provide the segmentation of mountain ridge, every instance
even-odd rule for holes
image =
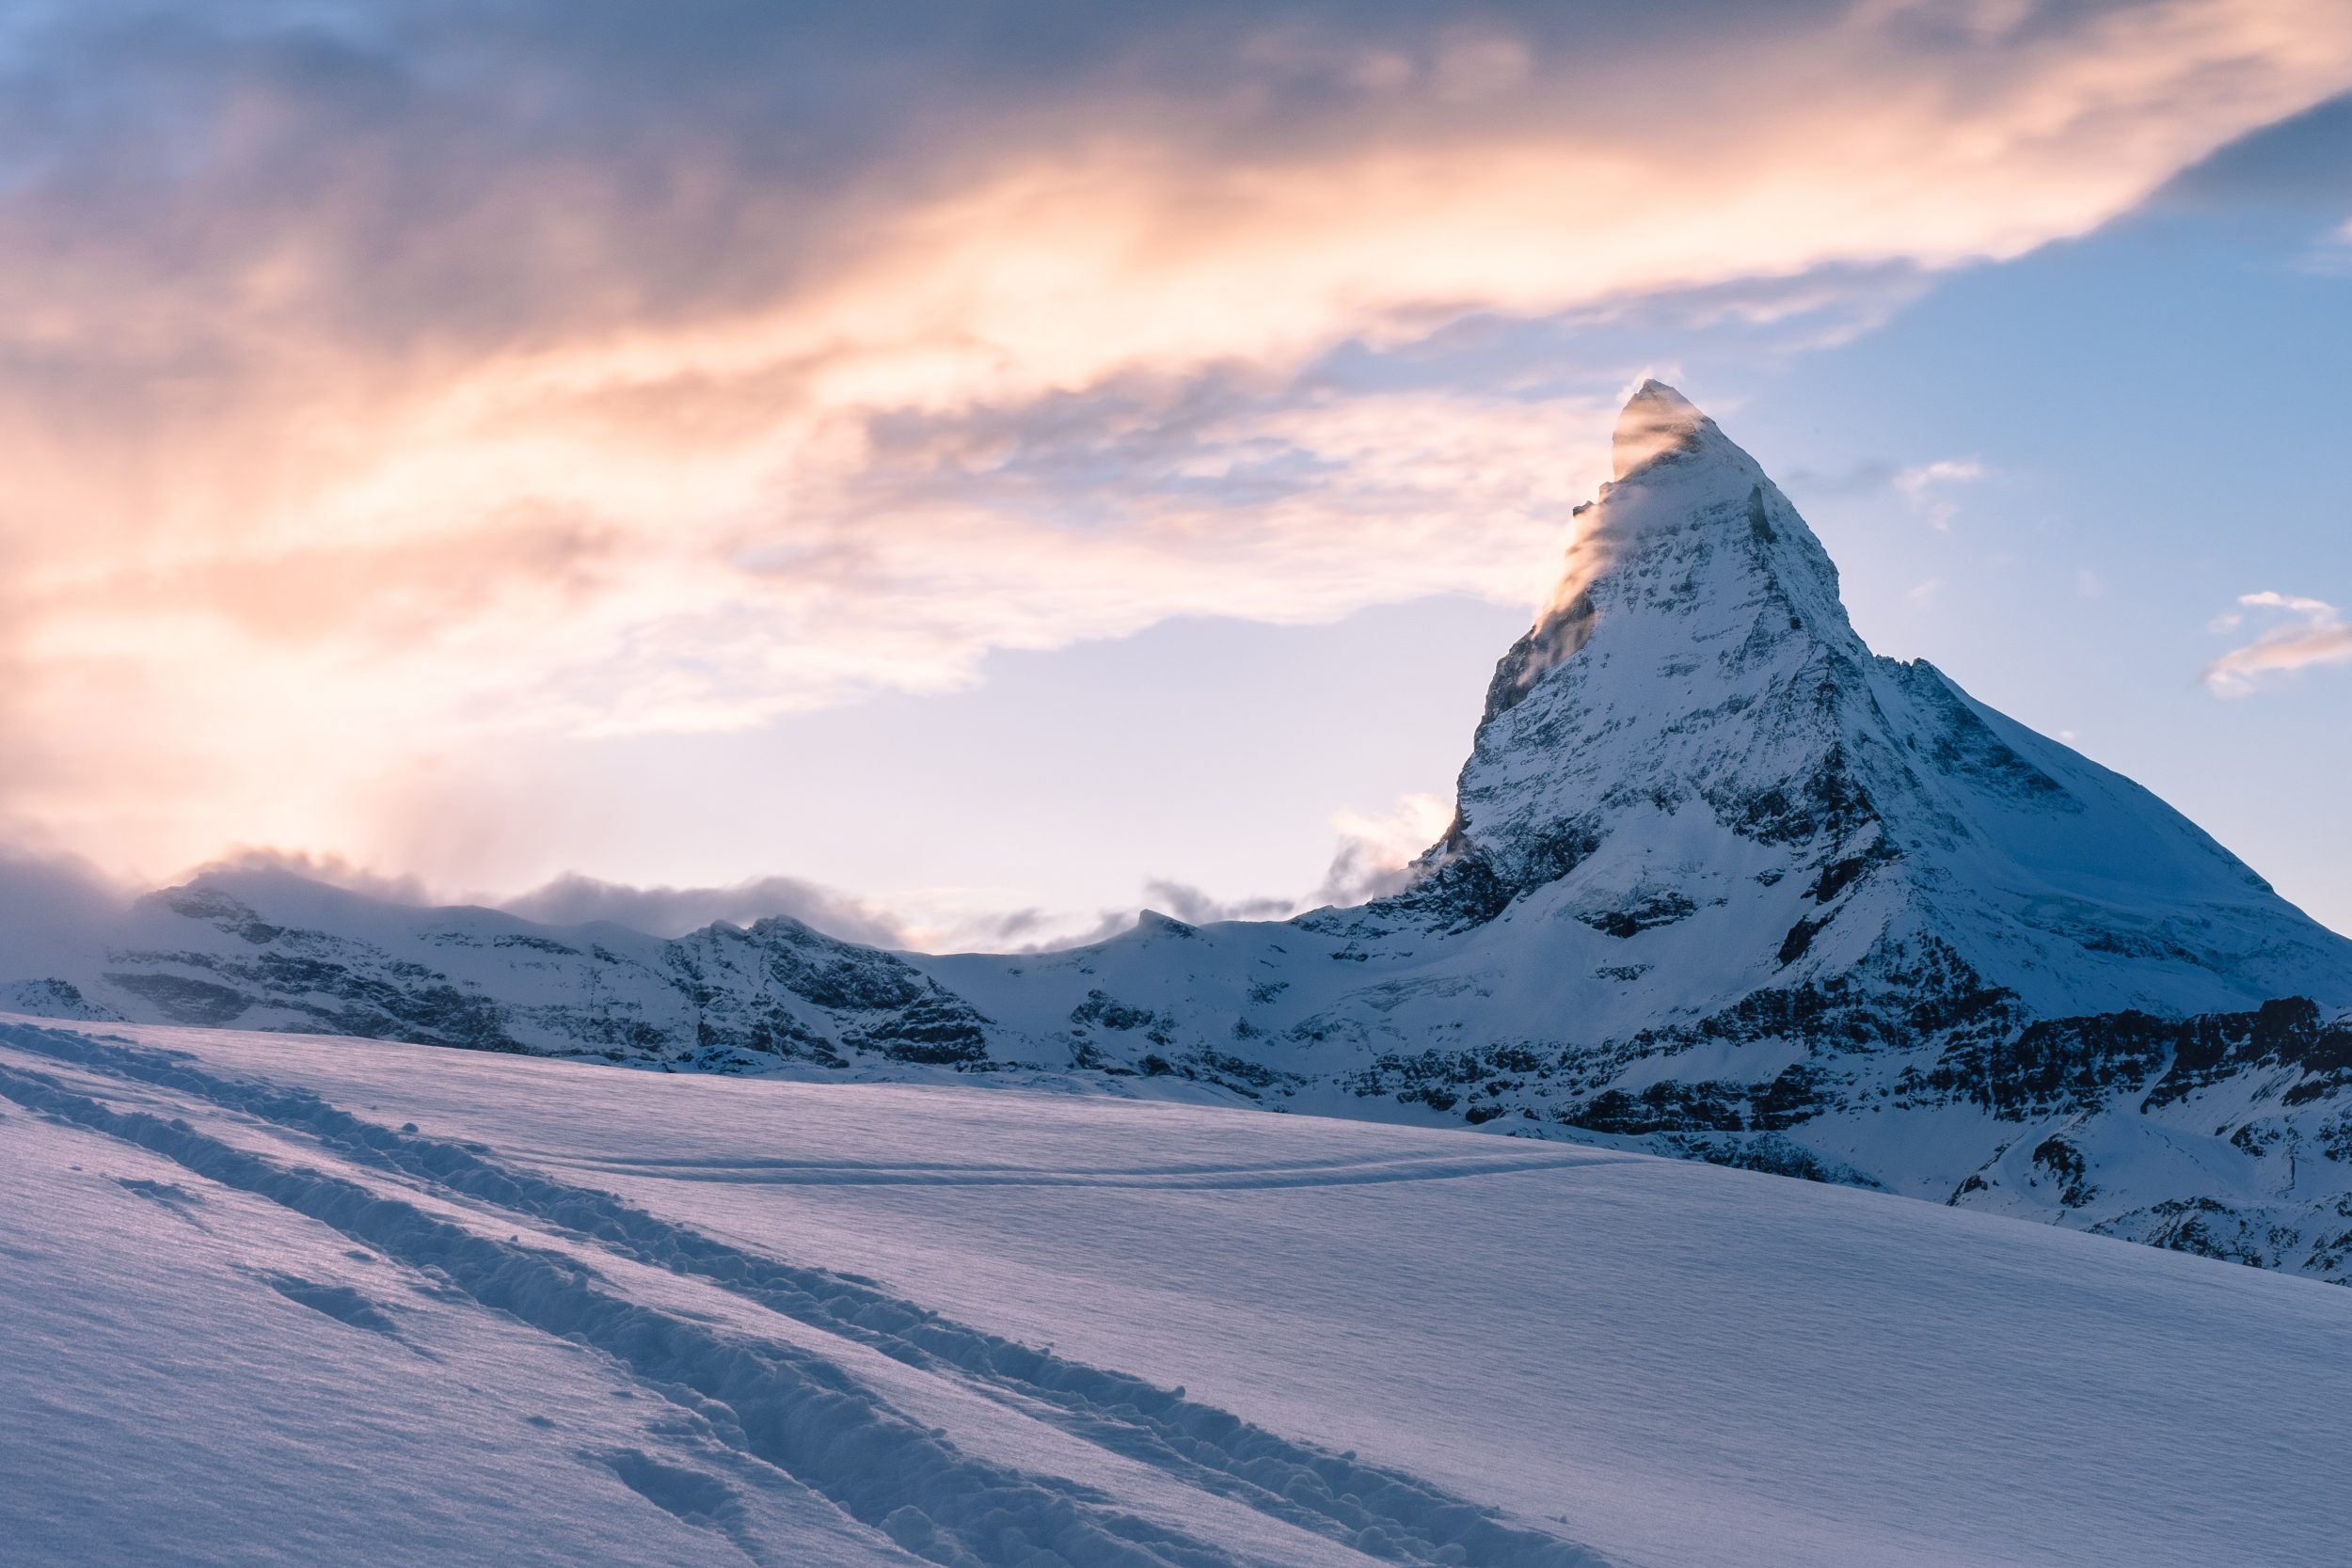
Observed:
[[[2203,832],[2141,787],[1981,704],[1932,664],[1874,655],[1846,617],[1834,562],[1761,466],[1670,387],[1647,382],[1629,400],[1613,442],[1614,478],[1577,514],[1559,589],[1496,668],[1447,829],[1392,895],[1278,921],[1194,926],[1150,914],[1120,938],[1055,954],[886,954],[780,917],[660,940],[615,927],[542,927],[489,910],[407,911],[271,872],[216,873],[142,901],[113,931],[0,989],[0,1006],[33,1013],[380,1036],[677,1068],[882,1076],[987,1072],[1039,1085],[1244,1101],[1295,1110],[1422,1118],[1644,1148],[1997,1209],[2344,1281],[2352,1275],[2352,942],[2312,921]]]

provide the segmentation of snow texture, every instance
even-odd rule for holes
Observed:
[[[793,1563],[1341,1568],[1344,1564],[2323,1564],[2344,1559],[2335,1470],[2352,1434],[2352,1295],[2293,1278],[1897,1198],[1615,1150],[1433,1129],[1025,1090],[668,1076],[402,1045],[209,1029],[0,1023],[0,1535],[11,1563]]]

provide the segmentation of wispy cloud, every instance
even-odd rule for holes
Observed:
[[[1384,811],[1371,814],[1345,810],[1332,818],[1341,839],[1324,883],[1303,902],[1303,909],[1325,905],[1347,905],[1402,891],[1408,881],[1410,865],[1444,833],[1452,815],[1452,803],[1437,795],[1416,792],[1402,796]]]
[[[1901,469],[1893,476],[1891,483],[1912,507],[1924,513],[1934,529],[1947,531],[1959,511],[1959,503],[1949,493],[1950,487],[1980,480],[1987,474],[1983,464],[1972,459],[1944,459]]]
[[[2267,591],[2241,595],[2237,602],[2248,610],[2267,613],[2274,621],[2286,617],[2249,642],[2229,651],[2208,666],[2202,677],[2207,687],[2219,696],[2241,696],[2255,690],[2263,678],[2317,665],[2352,662],[2352,626],[2335,606],[2314,598]],[[2236,614],[2216,623],[2216,629],[2233,629],[2240,622]]]
[[[570,872],[517,895],[491,896],[438,888],[410,875],[386,875],[342,858],[250,847],[222,856],[184,875],[262,872],[298,877],[405,907],[475,902],[551,927],[604,922],[671,939],[722,921],[744,927],[775,915],[795,919],[829,935],[889,950],[1046,952],[1104,940],[1134,927],[1140,910],[1151,909],[1193,925],[1230,920],[1280,920],[1317,907],[1355,904],[1399,890],[1408,882],[1410,863],[1443,832],[1451,807],[1437,795],[1411,792],[1378,811],[1341,810],[1329,818],[1336,839],[1328,869],[1313,888],[1226,898],[1173,878],[1148,879],[1137,904],[1084,914],[1008,906],[987,889],[916,888],[884,899],[862,897],[804,879],[772,874],[722,886],[641,886]],[[84,911],[83,926],[121,906],[137,891],[69,856],[29,856],[0,846],[0,934],[24,948],[51,911]],[[34,894],[25,933],[15,932],[7,918],[8,893]]]
[[[489,736],[731,728],[880,688],[934,691],[971,680],[991,649],[1056,647],[1195,611],[1302,622],[1434,591],[1534,597],[1566,499],[1602,473],[1603,394],[1627,366],[1538,386],[1335,379],[1333,356],[1406,366],[1466,321],[1607,316],[1673,290],[1754,321],[2085,230],[2227,138],[2352,86],[2352,16],[2335,0],[2189,0],[2121,8],[1712,4],[1662,26],[1655,8],[1493,8],[1468,21],[1396,5],[1122,8],[943,5],[925,27],[851,5],[711,6],[683,16],[608,1],[331,8],[239,0],[199,8],[116,4],[46,8],[14,24],[0,62],[0,460],[10,479],[0,518],[0,810],[119,861],[186,862],[237,839],[360,848],[394,797]]]
[[[919,933],[873,905],[801,879],[774,876],[715,888],[635,887],[572,873],[501,904],[508,911],[538,923],[562,926],[609,922],[660,937],[675,937],[722,922],[746,927],[769,917],[786,916],[842,939],[892,949],[918,944]]]
[[[2329,230],[2305,249],[2296,260],[2296,264],[2304,271],[2329,277],[2352,276],[2352,220]]]
[[[1444,832],[1452,808],[1438,796],[1417,792],[1404,795],[1381,811],[1341,810],[1330,818],[1338,838],[1328,868],[1317,886],[1292,894],[1222,897],[1175,879],[1152,879],[1143,887],[1143,907],[1193,925],[1230,920],[1279,920],[1326,906],[1350,906],[1403,890],[1410,881],[1412,863]],[[1041,911],[968,912],[908,928],[906,944],[934,951],[978,947],[1033,950],[1062,948],[1107,939],[1135,926],[1136,910],[1105,910],[1090,921],[1051,917]]]

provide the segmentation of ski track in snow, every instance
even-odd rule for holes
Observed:
[[[861,1163],[775,1160],[707,1161],[613,1157],[585,1160],[550,1151],[523,1151],[582,1168],[698,1180],[786,1185],[1060,1186],[1215,1191],[1374,1184],[1473,1178],[1534,1170],[1590,1166],[1623,1160],[1623,1155],[1578,1148],[1572,1150],[1547,1149],[1505,1161],[1476,1153],[1467,1157],[1393,1155],[1376,1160],[1302,1161],[1279,1164],[1230,1164],[1087,1170],[941,1164],[884,1165]]]
[[[627,1296],[596,1271],[555,1250],[485,1235],[353,1180],[261,1155],[176,1119],[108,1102],[104,1088],[160,1088],[299,1138],[329,1156],[655,1268],[711,1284],[774,1314],[983,1392],[999,1403],[1188,1485],[1380,1560],[1503,1568],[1587,1568],[1607,1560],[1585,1546],[1507,1521],[1420,1478],[1288,1439],[1184,1394],[961,1324],[855,1276],[794,1264],[659,1217],[604,1192],[568,1184],[499,1161],[485,1149],[387,1128],[354,1116],[309,1091],[212,1074],[187,1055],[40,1028],[0,1024],[0,1044],[50,1069],[0,1065],[0,1096],[46,1117],[145,1148],[220,1185],[257,1195],[450,1284],[480,1306],[597,1350],[663,1396],[696,1411],[739,1453],[782,1471],[916,1556],[946,1564],[1148,1568],[1238,1568],[1248,1558],[1126,1512],[1099,1489],[978,1458],[906,1416],[836,1363],[791,1342],[750,1339]],[[1610,1155],[1500,1147],[1509,1158],[1410,1158],[1071,1172],[938,1165],[871,1167],[834,1163],[610,1161],[719,1180],[1231,1187],[1437,1180],[1611,1161]],[[730,1516],[730,1488],[716,1478],[625,1449],[588,1456],[668,1513],[719,1528],[757,1556]],[[355,1327],[398,1338],[397,1325],[358,1291],[285,1275],[262,1276],[271,1290]],[[124,1181],[178,1212],[191,1205],[185,1190]],[[55,1069],[99,1081],[69,1084]]]

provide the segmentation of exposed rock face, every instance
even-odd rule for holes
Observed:
[[[554,931],[484,911],[400,911],[283,878],[212,879],[150,900],[111,951],[0,995],[23,1010],[372,1035],[699,1068],[1041,1073],[1125,1092],[1221,1094],[1302,1110],[1445,1118],[1522,1133],[1588,1138],[2010,1212],[2345,1281],[2352,1270],[2352,945],[2287,905],[2256,875],[2145,790],[1977,703],[1933,666],[1876,657],[1849,626],[1828,555],[1761,468],[1677,393],[1652,382],[1629,402],[1618,432],[1615,480],[1580,515],[1559,591],[1495,672],[1450,827],[1406,892],[1364,907],[1199,928],[1154,915],[1119,940],[1048,957],[892,957],[778,920],[660,942],[610,927]]]

